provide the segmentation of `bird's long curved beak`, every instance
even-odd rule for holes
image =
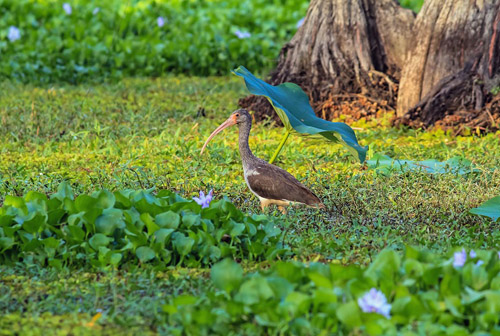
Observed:
[[[200,156],[202,153],[203,155],[204,150],[211,139],[216,135],[226,128],[236,124],[236,118],[233,116],[231,116],[223,123],[213,131],[206,141],[201,150]]]

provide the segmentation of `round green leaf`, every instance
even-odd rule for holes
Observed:
[[[172,211],[168,211],[163,213],[162,213],[155,216],[155,221],[157,225],[163,228],[177,229],[179,227],[180,221],[180,215]]]
[[[191,252],[192,248],[194,244],[194,240],[192,238],[184,236],[184,234],[177,232],[176,232],[172,235],[173,239],[173,245],[180,255],[184,256]]]
[[[98,247],[103,247],[108,245],[111,240],[111,239],[107,237],[104,234],[98,233],[96,234],[90,238],[89,243],[92,248],[97,251],[100,248]]]
[[[95,223],[97,232],[102,233],[107,235],[111,235],[115,229],[119,228],[123,228],[126,226],[123,217],[123,211],[119,209],[105,209],[102,214],[97,218]]]
[[[136,249],[136,255],[138,258],[142,263],[147,262],[155,258],[155,253],[151,248],[144,246],[142,246]]]
[[[230,259],[226,259],[214,265],[211,270],[211,278],[214,284],[218,289],[223,290],[229,293],[233,290],[238,288],[243,278],[243,270],[241,266],[237,263]]]

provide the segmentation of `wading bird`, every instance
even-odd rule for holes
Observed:
[[[282,213],[286,213],[285,206],[296,203],[301,203],[309,206],[325,208],[318,197],[288,172],[253,155],[249,147],[248,141],[252,123],[252,118],[246,109],[238,109],[232,113],[230,117],[215,130],[212,133],[208,138],[202,148],[201,155],[212,138],[226,128],[233,125],[238,125],[239,129],[239,149],[242,162],[245,180],[250,191],[258,197],[261,203],[261,207],[263,211],[268,206],[272,204],[276,204]]]

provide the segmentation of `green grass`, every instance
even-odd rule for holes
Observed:
[[[205,272],[197,272],[181,269],[168,272],[156,272],[140,269],[102,273],[91,273],[80,270],[71,270],[55,271],[34,266],[30,268],[9,267],[1,266],[0,309],[3,315],[0,319],[0,335],[10,335],[14,333],[26,335],[41,335],[49,330],[60,335],[66,335],[73,331],[76,335],[114,335],[118,334],[135,335],[141,334],[148,335],[158,330],[164,322],[164,317],[161,313],[161,307],[169,298],[182,294],[198,294],[204,290],[208,290],[211,286],[206,280]],[[93,327],[85,325],[101,310],[103,315]]]
[[[111,190],[149,188],[172,190],[187,198],[213,188],[216,199],[228,196],[243,212],[260,213],[259,203],[246,187],[236,144],[237,129],[228,129],[211,142],[206,155],[200,156],[199,151],[209,133],[237,107],[237,100],[246,94],[243,83],[236,77],[166,77],[157,79],[128,79],[114,85],[60,85],[39,87],[5,83],[0,85],[0,204],[7,195],[22,195],[32,190],[52,195],[61,181],[68,180],[77,194],[104,188]],[[468,210],[499,194],[500,186],[500,134],[457,136],[442,132],[390,128],[385,119],[368,123],[362,121],[353,126],[363,128],[357,132],[361,145],[370,145],[369,157],[378,152],[400,159],[416,160],[435,159],[443,161],[455,156],[462,156],[472,161],[480,172],[457,176],[452,174],[394,173],[386,177],[360,165],[340,146],[292,136],[276,162],[314,190],[327,206],[325,211],[293,207],[285,217],[273,208],[268,214],[276,217],[287,233],[284,239],[290,246],[297,260],[337,260],[345,264],[367,264],[382,248],[389,247],[401,251],[406,244],[420,245],[442,254],[454,246],[482,249],[500,249],[500,226],[489,219],[469,214]],[[62,274],[35,266],[18,265],[14,267],[2,266],[0,270],[0,312],[6,315],[0,319],[0,334],[11,334],[15,326],[33,334],[42,329],[67,330],[80,326],[75,333],[98,332],[103,334],[161,332],[165,321],[154,313],[169,295],[186,291],[196,293],[206,284],[206,270],[171,270],[163,274],[150,271],[144,266],[138,269],[121,269],[117,274],[87,270],[65,270]],[[257,156],[268,160],[281,139],[282,129],[263,123],[254,126],[249,143]],[[107,312],[91,331],[81,326],[92,318],[97,308]],[[245,263],[245,269],[260,268],[257,264]]]

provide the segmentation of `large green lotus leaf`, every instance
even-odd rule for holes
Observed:
[[[473,214],[481,215],[489,217],[494,221],[497,221],[500,217],[500,196],[497,196],[493,198],[483,203],[483,204],[476,208],[471,209],[469,212]]]
[[[343,144],[360,162],[364,162],[368,148],[359,145],[354,131],[346,124],[339,122],[330,122],[317,117],[309,103],[309,99],[305,92],[297,85],[293,83],[285,83],[275,86],[269,84],[259,79],[244,67],[241,66],[232,71],[235,75],[243,77],[247,88],[252,94],[265,96],[269,100],[288,131],[292,132],[295,131],[301,134],[308,135],[320,135],[331,141]]]

